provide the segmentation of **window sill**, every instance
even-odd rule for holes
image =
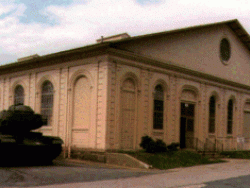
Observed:
[[[164,132],[163,128],[162,130],[153,129],[153,133],[159,134],[163,134]]]
[[[209,133],[208,136],[210,138],[215,138],[216,137],[215,133]]]

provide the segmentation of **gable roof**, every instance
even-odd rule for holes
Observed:
[[[80,58],[92,56],[99,55],[107,54],[108,51],[114,49],[120,50],[122,49],[116,48],[116,44],[120,44],[128,42],[157,36],[168,35],[176,33],[183,32],[196,29],[208,27],[219,25],[226,25],[232,29],[235,34],[242,42],[247,48],[250,52],[250,37],[247,31],[243,27],[237,19],[233,19],[235,20],[231,20],[209,24],[201,25],[173,30],[155,33],[138,36],[133,37],[129,37],[114,41],[108,41],[94,44],[78,48],[72,49],[51,54],[40,56],[37,55],[35,58],[22,58],[23,61],[19,61],[4,65],[0,66],[0,70],[2,74],[6,74],[8,71],[13,72],[22,70],[29,69],[56,64],[62,62],[68,61],[70,56],[75,56],[76,58],[80,57]]]
[[[14,72],[17,72],[25,70],[30,70],[36,68],[58,64],[67,62],[71,60],[96,56],[103,55],[113,55],[126,58],[135,60],[139,60],[145,63],[149,64],[153,63],[157,66],[197,76],[198,77],[217,82],[242,89],[246,89],[250,91],[250,86],[238,83],[228,80],[224,79],[204,73],[179,66],[180,65],[175,65],[170,62],[164,63],[163,62],[136,54],[132,52],[125,51],[116,47],[116,44],[127,42],[158,36],[172,34],[176,33],[181,32],[218,25],[227,25],[235,34],[242,42],[247,48],[250,52],[250,37],[246,30],[242,26],[237,19],[232,20],[221,22],[211,24],[201,25],[174,30],[144,35],[127,38],[116,41],[109,41],[101,43],[98,43],[82,47],[50,54],[42,56],[36,55],[37,56],[32,56],[26,59],[21,59],[22,61],[12,63],[0,66],[0,75],[10,74]]]
[[[232,19],[234,20],[231,20],[220,22],[213,23],[209,24],[199,25],[173,30],[166,31],[155,33],[137,36],[128,38],[113,42],[114,43],[120,43],[127,42],[135,40],[137,40],[145,38],[160,36],[165,35],[169,35],[171,34],[183,32],[196,29],[214,26],[219,25],[226,25],[230,28],[232,29],[232,30],[235,34],[242,42],[247,48],[250,52],[250,38],[249,34],[243,27],[237,19]]]

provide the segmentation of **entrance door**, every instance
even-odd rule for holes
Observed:
[[[180,148],[193,148],[194,144],[194,122],[195,106],[194,104],[186,103],[181,103],[181,111],[180,128]]]

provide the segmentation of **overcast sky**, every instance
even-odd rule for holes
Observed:
[[[0,45],[0,64],[16,62],[18,58],[35,54],[44,55],[83,46],[95,43],[98,38],[126,32],[132,36],[147,34],[196,25],[223,21],[233,19],[238,19],[245,29],[250,33],[250,0],[211,0],[207,1],[197,0],[0,0],[0,32],[1,40]]]

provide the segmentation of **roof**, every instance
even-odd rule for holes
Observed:
[[[229,26],[232,30],[239,38],[248,49],[250,52],[250,38],[249,34],[243,27],[237,19],[232,19],[234,20],[231,20],[220,22],[213,23],[209,24],[199,25],[173,30],[166,31],[155,33],[138,36],[127,38],[119,41],[113,42],[115,43],[128,42],[133,40],[137,40],[145,38],[153,37],[157,36],[168,35],[176,33],[183,32],[190,30],[214,26],[219,25],[225,25]]]
[[[247,31],[245,30],[237,19],[233,19],[235,20],[230,20],[222,22],[213,23],[211,24],[201,25],[173,30],[156,33],[132,37],[127,37],[130,36],[126,33],[119,34],[111,37],[116,37],[125,36],[125,38],[123,37],[119,40],[103,42],[104,43],[98,43],[78,48],[41,56],[36,55],[36,58],[22,58],[22,61],[12,63],[0,66],[1,74],[7,73],[7,71],[11,71],[11,72],[23,70],[26,68],[29,69],[36,67],[46,66],[57,63],[64,62],[67,60],[69,55],[81,57],[87,57],[91,55],[98,55],[106,53],[108,49],[113,49],[117,48],[115,44],[120,44],[120,43],[133,41],[157,36],[168,35],[176,33],[183,32],[190,30],[208,27],[219,25],[226,25],[231,28],[233,32],[234,32],[247,48],[250,52],[250,37]],[[48,61],[54,62],[49,64]],[[62,60],[57,60],[60,58]],[[108,38],[110,37],[105,37]]]

